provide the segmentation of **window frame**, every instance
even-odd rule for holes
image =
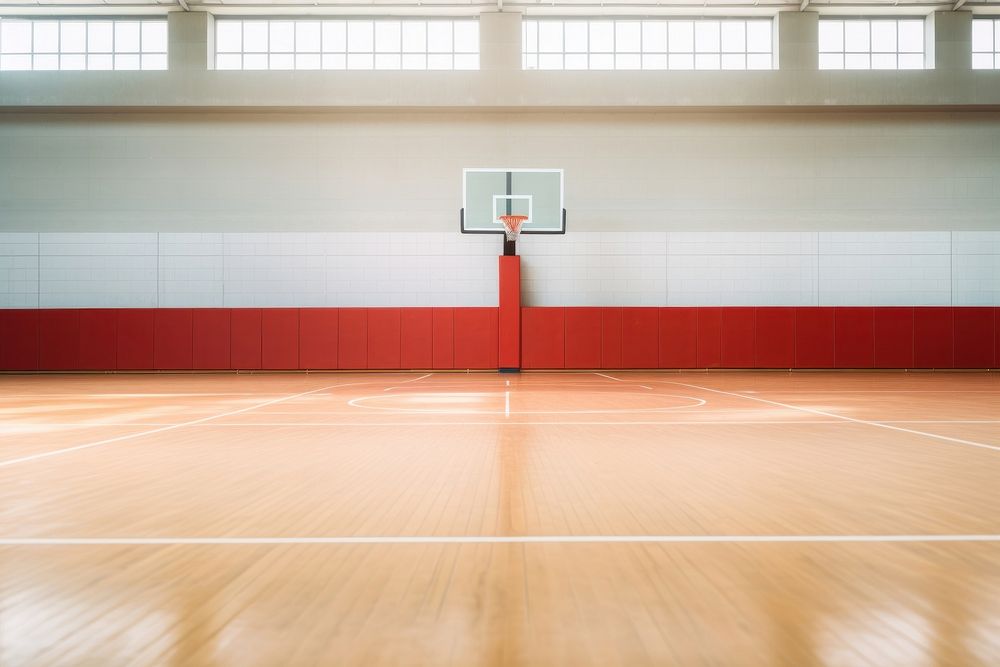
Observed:
[[[974,38],[971,40],[971,69],[988,71],[993,70],[1000,70],[1000,16],[984,15],[982,16],[972,16],[972,31],[974,35],[976,23],[985,24],[992,24],[991,40],[992,44],[990,50],[977,50]],[[991,57],[991,62],[990,66],[984,66],[976,63],[982,63],[986,57]]]
[[[817,68],[821,71],[916,71],[934,69],[928,61],[927,44],[927,16],[852,16],[830,16],[820,16],[817,34]],[[873,42],[873,24],[891,22],[895,24],[895,49],[891,51],[876,50],[876,46]],[[900,50],[900,24],[905,23],[919,23],[923,26],[921,31],[922,39],[919,51]],[[867,50],[849,50],[847,43],[847,27],[848,23],[867,24]],[[823,24],[831,25],[835,23],[840,23],[840,50],[824,50],[822,42]],[[900,66],[900,56],[919,56],[920,67]],[[893,58],[894,66],[875,66],[876,57],[882,60],[890,56]],[[867,66],[849,66],[848,62],[850,57],[857,63],[861,57],[867,58]],[[837,57],[839,57],[839,65],[833,65]]]

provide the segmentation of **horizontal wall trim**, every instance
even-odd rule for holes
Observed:
[[[0,311],[0,371],[335,370],[496,369],[498,365],[498,308],[467,308],[23,309]],[[521,364],[524,369],[730,368],[735,369],[986,369],[1000,367],[1000,307],[763,307],[526,307],[521,310]]]

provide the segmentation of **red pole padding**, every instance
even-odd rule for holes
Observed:
[[[520,261],[520,256],[499,256],[499,336],[498,365],[500,369],[520,369],[521,336]]]

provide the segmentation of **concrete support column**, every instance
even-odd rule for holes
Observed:
[[[776,19],[776,34],[775,45],[778,69],[786,71],[816,71],[818,67],[818,12],[778,12]]]
[[[206,12],[170,12],[168,16],[168,62],[170,71],[183,70],[194,70],[203,71],[214,68],[214,17]]]
[[[481,70],[488,71],[506,70],[504,71],[520,70],[522,66],[521,55],[521,14],[517,12],[485,12],[480,14],[480,62]]]
[[[971,53],[972,25],[972,13],[967,11],[935,12],[928,17],[928,43],[926,47],[928,59],[928,66],[937,70],[952,71],[966,71],[971,69],[972,61]]]

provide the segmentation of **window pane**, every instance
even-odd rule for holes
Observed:
[[[272,52],[269,59],[269,69],[276,70],[290,70],[294,68],[294,53],[274,53]]]
[[[399,21],[377,21],[375,24],[375,51],[383,53],[397,53],[401,51],[401,26]],[[376,68],[389,69],[389,67],[379,67],[379,62],[377,58],[376,63]],[[400,60],[396,59],[396,69]]]
[[[667,50],[667,23],[664,21],[645,21],[642,25],[642,48],[644,53],[665,53]]]
[[[369,54],[349,53],[347,57],[347,69],[353,70],[366,69],[373,69],[374,63],[374,58],[373,54]]]
[[[589,38],[589,47],[591,52],[604,53],[609,53],[613,51],[614,39],[614,24],[610,21],[594,21],[590,23]],[[610,62],[610,60],[602,60],[601,63]]]
[[[242,57],[238,54],[218,54],[216,58],[216,69],[223,70],[242,69]]]
[[[922,69],[925,67],[923,54],[899,54],[897,58],[899,69]]]
[[[819,69],[825,70],[830,69],[844,69],[844,57],[843,53],[819,54]]]
[[[692,70],[694,67],[694,58],[692,54],[671,54],[669,57],[669,68],[672,70]]]
[[[562,30],[563,26],[562,22],[556,21],[545,21],[539,23],[538,30],[539,53],[561,53],[563,50],[563,34]]]
[[[873,53],[871,57],[871,65],[872,69],[896,69],[897,65],[897,57],[895,53],[888,54],[882,53]]]
[[[168,70],[168,65],[166,54],[144,54],[141,56],[142,66],[142,70]]]
[[[902,52],[918,52],[922,53],[924,50],[924,34],[925,26],[924,21],[899,21],[899,28],[898,49]]]
[[[141,24],[141,46],[143,52],[150,52],[167,53],[167,21],[143,21]]]
[[[563,69],[563,58],[562,54],[545,54],[543,53],[538,56],[539,69],[551,70],[554,69]]]
[[[721,68],[725,70],[741,70],[746,69],[746,56],[743,54],[723,54],[721,60]]]
[[[642,68],[646,70],[663,70],[667,69],[667,58],[666,54],[643,54],[642,59]]]
[[[322,50],[325,52],[342,52],[346,51],[346,25],[344,21],[323,21],[321,35],[322,43]]]
[[[60,29],[60,50],[64,53],[83,53],[86,49],[86,23],[78,21],[67,21],[61,22]]]
[[[299,21],[295,23],[295,50],[300,53],[305,52],[315,53],[320,51],[320,23],[317,21]],[[316,58],[316,67],[309,68],[317,68],[319,60]],[[311,60],[301,62],[312,62]]]
[[[454,69],[459,70],[474,70],[479,69],[479,56],[475,54],[456,54],[454,57]]]
[[[35,70],[59,70],[59,56],[55,54],[44,54],[42,55],[34,55],[32,63],[32,68]]]
[[[422,21],[403,21],[401,28],[402,51],[408,53],[422,53],[426,52],[426,24]],[[419,68],[423,69],[425,65]]]
[[[745,23],[741,21],[724,21],[721,25],[721,39],[722,51],[732,53],[746,51],[746,32]]]
[[[454,23],[454,51],[464,53],[478,53],[479,49],[479,25],[478,21],[459,21]]]
[[[116,54],[114,57],[114,70],[139,70],[141,67],[139,53],[133,53],[131,54]]]
[[[268,54],[250,53],[245,53],[243,57],[243,68],[249,70],[260,70],[268,68]]]
[[[295,57],[295,69],[306,70],[315,70],[320,69],[321,60],[319,53],[297,53]]]
[[[401,69],[401,56],[395,53],[391,54],[387,53],[377,53],[375,56],[375,69],[387,70],[390,69]]]
[[[347,21],[347,46],[349,52],[372,52],[374,45],[374,27],[372,22],[368,21]],[[360,59],[355,62],[367,62],[372,63],[373,59]],[[348,58],[348,68],[352,69],[356,68],[351,65],[352,59]],[[368,69],[372,66],[369,64]]]
[[[871,51],[881,53],[895,53],[897,50],[897,21],[873,21],[871,24]]]
[[[0,25],[0,48],[4,54],[22,54],[31,52],[31,46],[32,26],[29,21],[18,21],[4,20]],[[30,58],[28,61],[30,66]]]
[[[242,23],[238,21],[221,21],[217,23],[216,42],[217,52],[226,53],[239,52],[242,48]]]
[[[972,50],[975,52],[993,52],[993,37],[994,21],[990,20],[972,20]]]
[[[88,23],[87,50],[91,53],[109,53],[112,51],[113,39],[113,24],[110,22],[97,22],[93,21]]]
[[[866,53],[864,54],[845,54],[844,59],[844,65],[845,69],[853,70],[856,69],[870,69],[870,55]]]
[[[617,54],[616,56],[615,65],[616,69],[641,69],[641,59],[640,55],[636,53],[637,54]]]
[[[699,21],[695,23],[695,50],[700,53],[709,52],[718,52],[720,49],[720,26],[718,22],[714,21]]]
[[[269,25],[269,49],[271,52],[290,53],[294,51],[294,23],[287,21],[271,21]]]
[[[266,52],[268,49],[268,29],[267,22],[263,21],[245,21],[243,24],[243,50],[246,52]]]
[[[81,54],[60,55],[60,70],[82,70],[86,69],[86,56]]]
[[[670,52],[675,53],[681,52],[688,53],[693,52],[694,48],[694,26],[693,22],[685,21],[671,21],[669,24],[669,46]]]
[[[322,54],[321,63],[323,69],[332,69],[341,70],[346,69],[346,56],[342,53],[338,54]]]
[[[719,54],[696,54],[695,59],[695,69],[702,70],[716,70],[720,69],[720,58]]]
[[[769,54],[748,54],[747,59],[747,69],[754,70],[768,70],[772,69],[772,56]]]
[[[619,21],[615,23],[615,50],[620,53],[638,53],[640,50],[641,33],[640,32],[641,26],[639,22],[627,21]]]
[[[587,27],[587,23],[583,21],[569,21],[565,23],[565,48],[566,52],[579,53],[584,53],[588,50]]]
[[[586,53],[581,53],[579,54],[567,54],[565,57],[565,62],[564,67],[568,70],[583,70],[588,69],[588,62],[589,58]]]
[[[59,25],[57,21],[40,21],[34,23],[33,30],[33,52],[37,54],[42,53],[57,53],[59,50]]]
[[[453,57],[449,54],[428,54],[427,59],[427,68],[430,70],[444,70],[451,69],[453,65]]]
[[[590,57],[590,68],[596,70],[610,70],[614,68],[614,56],[611,54],[592,54]]]
[[[453,47],[452,36],[452,23],[449,21],[427,21],[427,49],[429,53],[447,53],[451,52]]]
[[[844,21],[844,36],[845,50],[848,52],[866,52],[870,50],[869,25],[869,21]]]
[[[409,70],[421,70],[426,69],[426,55],[422,53],[420,54],[402,54],[402,69]]]
[[[973,69],[992,69],[994,60],[992,53],[977,53],[972,55],[972,65]]]
[[[117,53],[139,53],[139,22],[115,22],[114,27],[114,48]]]
[[[843,21],[825,20],[819,21],[818,42],[819,52],[840,52],[844,50],[844,25]]]
[[[113,69],[113,59],[111,54],[92,54],[87,56],[87,70],[109,70]]]
[[[30,70],[32,66],[32,55],[4,55],[0,57],[0,69],[16,71],[21,70]]]
[[[749,21],[747,24],[747,51],[754,53],[771,53],[771,43],[772,25],[770,21]]]

